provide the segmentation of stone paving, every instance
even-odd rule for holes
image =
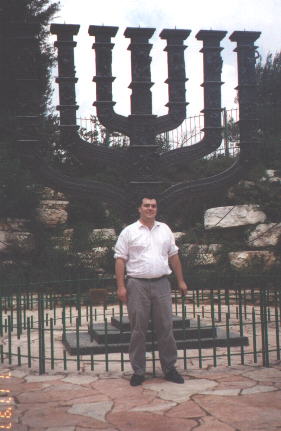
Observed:
[[[147,374],[144,384],[138,387],[130,387],[129,382],[130,374],[117,371],[97,374],[93,372],[50,372],[46,375],[39,375],[29,370],[12,366],[0,369],[0,384],[1,388],[0,399],[0,429],[10,429],[17,431],[192,431],[276,431],[281,429],[281,364],[279,360],[269,368],[246,365],[200,369],[184,370],[185,384],[179,385],[165,381],[157,369],[157,378]]]

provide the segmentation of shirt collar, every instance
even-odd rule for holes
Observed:
[[[145,225],[140,222],[140,220],[137,220],[137,227],[139,228],[146,227]],[[156,226],[157,228],[160,224],[160,222],[156,220],[155,220],[154,224],[152,228],[153,230]]]

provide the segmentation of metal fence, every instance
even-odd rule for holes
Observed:
[[[158,139],[164,143],[165,148],[170,150],[192,145],[199,142],[204,136],[204,114],[200,114],[185,119],[179,127],[174,130],[158,135]],[[222,133],[222,142],[219,148],[208,157],[228,156],[235,157],[239,152],[239,135],[237,131],[238,109],[232,109],[228,110],[224,108],[221,115]],[[82,137],[90,142],[97,141],[104,144],[112,146],[125,147],[129,145],[129,138],[119,133],[112,133],[101,126],[96,117],[92,116],[91,118],[86,118],[78,117],[77,121],[80,128],[80,133]]]
[[[112,319],[125,322],[127,318],[126,307],[118,304],[113,287],[104,289],[101,296],[97,285],[94,296],[82,291],[74,294],[29,292],[12,295],[3,295],[0,300],[0,363],[30,368],[43,374],[50,370],[78,370],[102,372],[116,370],[125,371],[130,369],[127,348],[122,340],[127,333],[121,325],[115,332],[120,338],[113,350],[110,339],[112,335],[111,324]],[[190,290],[184,298],[176,290],[172,291],[174,315],[181,338],[177,340],[178,350],[178,365],[182,368],[204,368],[210,366],[246,364],[255,364],[267,366],[280,358],[280,332],[281,292],[280,281],[276,280],[275,286],[268,282],[263,288],[243,288],[235,286],[220,288]],[[155,375],[159,367],[157,343],[152,326],[147,355],[148,371]],[[95,340],[89,340],[89,331],[97,328],[104,333],[100,344],[98,353],[85,351],[84,338],[88,336],[88,342],[97,344]],[[75,351],[70,351],[66,346],[65,340],[70,336],[74,337]]]

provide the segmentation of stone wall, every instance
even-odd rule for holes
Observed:
[[[265,269],[271,268],[276,265],[280,265],[280,259],[277,247],[281,238],[281,223],[266,223],[268,218],[265,212],[261,211],[258,205],[237,205],[239,206],[227,207],[213,208],[206,211],[204,221],[206,230],[210,230],[214,229],[221,230],[245,227],[244,232],[244,249],[232,251],[228,252],[228,259],[231,266],[236,269],[247,269],[258,265]],[[229,249],[231,244],[227,244]],[[224,247],[221,245],[220,251]]]
[[[9,218],[5,219],[0,219],[0,253],[4,254],[15,249],[20,250],[23,252],[29,252],[34,249],[34,237],[30,230],[30,221],[25,219],[16,219]]]
[[[254,269],[265,270],[273,268],[281,265],[280,255],[281,243],[281,213],[280,216],[280,222],[272,222],[266,212],[262,211],[259,205],[251,204],[239,205],[211,208],[205,212],[204,219],[205,236],[208,237],[208,233],[216,232],[216,237],[221,236],[222,240],[221,243],[211,244],[206,245],[202,244],[197,244],[181,243],[181,249],[182,255],[193,262],[193,264],[202,266],[219,264],[222,258],[233,268],[237,270]],[[265,177],[260,179],[261,182],[276,183],[280,183],[280,200],[281,198],[281,178],[277,175],[276,171],[268,170]],[[232,233],[228,238],[235,237],[235,232],[240,239],[239,250],[234,241],[226,240],[228,230]],[[241,185],[247,189],[249,186],[248,182],[241,181]],[[183,233],[177,233],[176,238],[182,238]],[[250,184],[254,187],[254,182]]]
[[[229,263],[230,267],[238,270],[250,268],[258,265],[262,268],[268,269],[280,264],[281,224],[281,213],[279,222],[272,222],[266,213],[256,203],[239,205],[210,208],[205,212],[204,219],[205,239],[211,233],[216,233],[216,242],[195,242],[190,240],[186,232],[174,232],[182,257],[194,266],[213,267],[220,264],[222,258]],[[47,187],[43,192],[41,200],[35,214],[36,221],[42,225],[49,232],[53,248],[73,253],[73,237],[75,226],[70,226],[68,219],[68,202],[63,194],[57,193]],[[30,253],[35,247],[34,234],[30,220],[16,219],[0,220],[0,254],[5,261],[5,255],[16,248],[23,253]],[[116,234],[114,229],[93,229],[89,236],[89,249],[74,253],[84,267],[93,268],[102,274],[105,270],[105,262],[112,253],[112,248],[116,240]],[[227,231],[232,231],[232,236],[239,232],[239,237],[243,239],[238,250],[230,239],[227,243],[225,239]],[[271,183],[281,183],[281,178],[276,175],[275,171],[269,170],[266,177],[259,180]],[[247,189],[247,181],[244,185]]]

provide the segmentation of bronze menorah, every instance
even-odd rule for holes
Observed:
[[[204,77],[203,87],[204,91],[204,137],[194,145],[160,153],[156,138],[158,134],[177,128],[186,117],[186,108],[185,85],[186,79],[184,53],[185,48],[184,41],[190,36],[191,30],[175,29],[163,29],[159,35],[166,43],[168,70],[167,80],[169,97],[167,115],[157,116],[152,113],[151,75],[150,66],[151,61],[150,52],[152,45],[148,42],[156,30],[152,28],[126,28],[124,36],[130,40],[132,81],[130,85],[131,93],[131,113],[128,117],[115,113],[112,97],[112,53],[114,45],[112,41],[119,27],[90,25],[88,34],[95,38],[93,46],[96,56],[96,74],[93,79],[96,84],[96,99],[94,103],[99,121],[109,130],[122,133],[130,138],[130,145],[125,149],[118,149],[87,143],[79,136],[76,115],[77,108],[75,89],[76,83],[74,53],[75,45],[74,36],[78,34],[80,25],[52,24],[50,31],[57,36],[56,47],[58,51],[58,75],[56,81],[59,85],[60,134],[63,145],[83,163],[94,168],[98,164],[118,167],[128,179],[127,185],[122,187],[101,182],[67,177],[39,159],[40,173],[48,183],[64,192],[77,194],[95,200],[106,202],[126,213],[136,196],[147,192],[157,194],[162,211],[168,211],[172,199],[173,207],[194,194],[201,194],[225,188],[237,181],[254,158],[257,135],[255,64],[256,56],[256,48],[254,44],[261,32],[235,31],[229,39],[236,44],[238,71],[238,86],[240,145],[240,155],[230,168],[216,175],[194,181],[185,181],[168,185],[158,173],[171,166],[183,166],[207,155],[216,150],[222,142],[221,108],[221,75],[222,71],[221,42],[226,35],[226,31],[200,30],[195,37],[202,42]],[[18,117],[25,122],[26,114]]]

